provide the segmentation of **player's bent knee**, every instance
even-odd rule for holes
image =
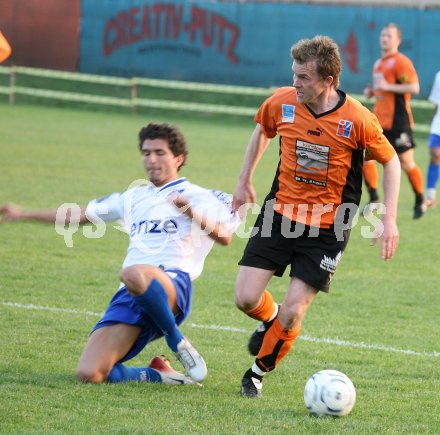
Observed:
[[[248,294],[244,291],[236,291],[235,298],[235,304],[238,309],[246,313],[253,309],[258,305],[259,299],[250,294]]]
[[[123,282],[131,294],[132,293],[138,295],[142,294],[145,290],[148,282],[145,275],[140,268],[135,265],[121,269],[120,274],[120,278],[122,283]]]
[[[282,326],[288,328],[288,329],[300,326],[305,313],[306,308],[300,304],[286,305],[288,304],[282,304],[280,308],[278,317],[280,322]]]

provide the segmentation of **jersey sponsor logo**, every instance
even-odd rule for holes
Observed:
[[[350,137],[351,132],[353,124],[351,121],[341,119],[339,122],[336,133],[337,136],[348,137],[346,138]]]
[[[310,143],[305,141],[298,140],[296,146],[296,156],[295,179],[297,181],[326,187],[328,172],[330,147],[322,145]]]
[[[291,123],[295,122],[294,121],[295,115],[295,106],[286,104],[282,104],[282,122]]]
[[[177,233],[178,226],[176,221],[172,219],[167,219],[163,220],[157,219],[151,220],[144,220],[137,223],[132,223],[130,230],[130,236],[133,237],[136,235],[145,234],[160,234],[164,233],[169,234],[173,234]]]
[[[392,58],[388,60],[386,64],[386,68],[390,69],[391,68],[395,65],[396,61],[396,59],[394,58]]]
[[[324,130],[318,127],[314,130],[308,129],[307,134],[320,137],[324,132]]]

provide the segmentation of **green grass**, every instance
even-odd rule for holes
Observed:
[[[67,248],[53,227],[30,223],[0,224],[0,433],[108,433],[129,434],[196,433],[405,434],[438,433],[440,425],[438,320],[440,316],[439,271],[437,263],[439,210],[432,210],[419,221],[412,221],[413,193],[403,175],[399,209],[400,246],[395,258],[389,262],[380,261],[378,247],[372,247],[359,233],[366,221],[361,218],[352,232],[352,238],[333,281],[330,295],[320,294],[308,312],[301,337],[276,371],[266,376],[263,401],[241,399],[238,393],[242,374],[252,362],[246,350],[247,337],[256,325],[233,306],[233,285],[245,241],[236,237],[229,248],[215,247],[206,262],[204,274],[196,281],[193,313],[182,329],[204,354],[210,371],[203,388],[173,387],[152,384],[84,385],[75,380],[75,367],[90,330],[118,286],[118,271],[125,254],[127,237],[110,226],[102,239],[86,239],[79,230],[74,236],[74,248]],[[124,189],[135,179],[144,176],[137,150],[137,132],[150,120],[178,123],[190,142],[190,157],[182,173],[197,184],[230,191],[234,189],[247,141],[253,127],[253,120],[189,115],[160,112],[142,116],[29,106],[0,104],[0,202],[13,201],[30,208],[54,207],[64,202],[86,203],[89,199]],[[351,414],[344,418],[315,418],[308,415],[302,399],[304,385],[311,374],[326,367],[341,370],[351,378],[357,390],[357,402]],[[277,145],[275,140],[258,168],[254,183],[261,202],[270,186],[277,162]],[[147,347],[132,363],[139,365],[168,349],[161,339]],[[416,159],[424,172],[428,161],[427,136],[417,136]],[[281,302],[288,279],[274,279],[269,288]],[[209,327],[217,326],[237,328],[232,330]]]

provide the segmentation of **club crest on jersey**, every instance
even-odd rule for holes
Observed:
[[[295,106],[286,104],[282,104],[282,122],[291,123],[295,122],[294,121],[295,113]]]
[[[351,132],[353,124],[351,121],[341,119],[339,122],[336,133],[337,136],[348,137],[350,137]]]

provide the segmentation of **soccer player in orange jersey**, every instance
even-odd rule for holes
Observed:
[[[300,331],[302,321],[307,310],[319,291],[328,292],[330,282],[348,241],[351,221],[359,205],[362,187],[362,168],[365,155],[380,162],[384,169],[383,187],[386,211],[382,216],[382,228],[377,228],[372,235],[373,245],[381,235],[381,257],[387,260],[392,258],[397,247],[399,237],[396,220],[401,168],[395,151],[384,135],[376,116],[361,104],[338,89],[341,66],[341,59],[337,44],[326,36],[317,36],[312,39],[301,40],[290,49],[293,59],[293,87],[280,88],[262,104],[255,117],[256,126],[250,139],[234,196],[233,208],[237,209],[246,204],[255,202],[256,196],[252,181],[255,168],[272,138],[279,135],[280,157],[271,189],[265,201],[241,260],[235,288],[235,300],[237,307],[250,317],[261,322],[249,341],[249,352],[257,358],[242,378],[241,395],[251,398],[262,397],[262,378],[277,366],[281,359],[287,355]],[[289,265],[291,278],[284,301],[279,306],[266,288],[273,276],[281,276]]]
[[[0,63],[1,63],[7,59],[10,55],[12,51],[10,46],[8,42],[0,30]]]
[[[402,168],[406,173],[415,194],[415,201],[413,218],[418,219],[424,214],[423,177],[421,170],[414,160],[414,150],[415,144],[412,131],[414,123],[410,105],[411,94],[418,94],[420,89],[417,73],[410,59],[398,51],[402,38],[401,31],[395,23],[390,23],[382,29],[380,36],[381,58],[376,61],[373,71],[373,85],[366,88],[363,93],[367,98],[376,97],[373,111],[377,116],[386,136],[397,152]],[[365,180],[370,193],[370,202],[374,203],[378,200],[377,191],[377,171],[373,163],[368,163],[364,168]],[[367,206],[365,213],[369,212],[371,208]]]

